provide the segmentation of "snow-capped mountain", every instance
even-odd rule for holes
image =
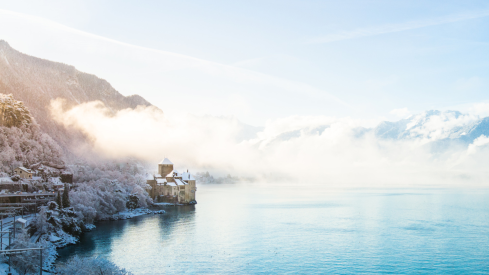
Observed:
[[[391,122],[385,121],[379,124],[374,130],[376,136],[380,138],[389,139],[420,139],[437,140],[447,138],[453,139],[455,138],[459,138],[471,130],[477,122],[477,117],[463,114],[457,111],[445,111],[431,110],[395,122]]]
[[[483,118],[476,116],[455,111],[443,111],[431,110],[395,122],[383,122],[373,129],[376,136],[385,139],[423,139],[427,141],[437,141],[450,140],[465,143],[470,143],[482,135],[489,136],[489,117]]]
[[[483,118],[474,115],[462,113],[458,111],[447,111],[429,110],[398,121],[383,121],[373,128],[359,127],[350,121],[340,120],[322,124],[310,125],[277,133],[267,140],[266,144],[273,144],[309,136],[336,135],[333,132],[341,129],[343,137],[364,138],[368,136],[374,137],[378,140],[405,141],[419,141],[419,144],[424,144],[430,147],[434,151],[441,151],[452,146],[467,146],[480,136],[484,135],[489,137],[489,117]],[[332,127],[334,125],[342,125],[340,126]]]

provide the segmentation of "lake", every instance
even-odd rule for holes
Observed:
[[[136,274],[250,274],[317,273],[338,274],[353,273],[376,274],[381,273],[404,274],[418,273],[433,274],[460,273],[489,273],[489,190],[483,189],[337,189],[313,185],[243,184],[198,185],[197,199],[198,204],[194,206],[165,207],[167,214],[142,216],[130,220],[99,222],[95,230],[84,234],[79,244],[59,250],[61,263],[76,254],[80,256],[101,256]]]

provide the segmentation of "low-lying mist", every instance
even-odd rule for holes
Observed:
[[[296,116],[268,121],[263,128],[246,125],[234,118],[209,116],[199,117],[190,115],[173,117],[153,107],[141,107],[113,112],[99,102],[84,103],[66,110],[61,99],[51,101],[51,111],[54,119],[65,126],[79,129],[91,138],[93,150],[109,158],[134,157],[144,160],[156,168],[156,163],[164,157],[170,158],[175,164],[177,169],[189,169],[193,171],[207,171],[219,176],[228,175],[253,178],[266,181],[289,181],[306,184],[311,183],[352,186],[457,185],[470,186],[485,185],[489,176],[486,168],[489,163],[489,138],[483,135],[465,143],[461,140],[469,129],[480,120],[478,116],[453,112],[426,112],[395,123],[385,123],[342,118],[318,116]],[[404,134],[389,138],[393,131],[399,131]],[[379,129],[384,131],[379,135]]]

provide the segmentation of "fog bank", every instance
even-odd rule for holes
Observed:
[[[68,110],[63,109],[63,100],[53,100],[51,104],[51,111],[54,119],[65,126],[80,129],[92,139],[94,150],[109,158],[136,157],[155,164],[164,157],[170,158],[178,168],[194,171],[208,171],[217,175],[230,174],[234,176],[253,177],[264,180],[288,180],[305,184],[312,183],[364,186],[383,185],[425,185],[485,185],[489,176],[486,167],[489,163],[489,138],[483,135],[465,144],[452,138],[463,138],[466,133],[480,118],[475,115],[452,112],[426,113],[413,116],[386,130],[387,134],[400,129],[405,134],[397,138],[388,138],[379,134],[379,130],[391,125],[378,122],[320,116],[294,116],[268,121],[263,128],[253,127],[240,123],[236,118],[205,116],[169,116],[154,107],[139,107],[135,110],[127,109],[113,114],[100,102],[85,103]],[[438,146],[450,141],[450,146]]]

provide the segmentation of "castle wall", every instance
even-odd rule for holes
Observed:
[[[189,196],[188,201],[190,202],[195,201],[196,188],[196,184],[195,180],[188,180],[188,186],[189,190],[188,192]]]
[[[150,197],[154,199],[156,196],[156,180],[147,180],[147,184],[151,186],[151,189],[149,193]]]

